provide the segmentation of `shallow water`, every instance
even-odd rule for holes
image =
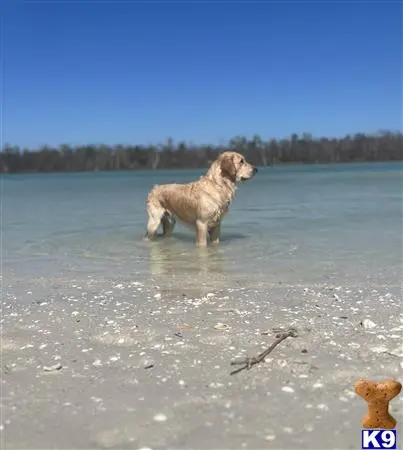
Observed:
[[[179,289],[200,284],[212,289],[226,288],[235,285],[262,286],[282,283],[297,285],[336,283],[364,284],[368,280],[393,287],[400,285],[402,269],[402,199],[403,163],[369,163],[345,165],[281,166],[262,168],[254,179],[240,186],[229,215],[223,220],[221,245],[203,250],[195,248],[193,232],[178,223],[173,239],[149,243],[142,240],[146,225],[145,200],[148,190],[156,183],[191,181],[201,175],[200,170],[62,174],[7,175],[2,178],[3,267],[6,281],[28,288],[33,280],[72,280],[93,278],[147,280],[151,278],[163,288]]]

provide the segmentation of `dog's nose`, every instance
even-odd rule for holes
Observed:
[[[255,167],[254,166],[253,172],[255,175],[258,171],[259,170]]]

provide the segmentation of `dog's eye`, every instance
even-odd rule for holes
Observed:
[[[240,164],[244,164],[245,160],[243,159],[241,159],[240,162]]]

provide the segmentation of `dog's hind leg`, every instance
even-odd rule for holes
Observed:
[[[168,237],[172,236],[173,230],[176,223],[175,219],[172,215],[167,212],[165,212],[162,218],[163,233],[164,237]]]
[[[147,205],[148,219],[147,230],[145,235],[145,239],[154,239],[162,219],[165,213],[165,210],[160,204],[152,202],[148,202]]]
[[[218,244],[220,239],[221,224],[219,222],[217,225],[209,229],[209,234],[211,242],[211,243],[216,244]]]

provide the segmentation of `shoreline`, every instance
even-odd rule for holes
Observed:
[[[206,171],[209,166],[207,165],[202,167],[173,167],[141,168],[141,167],[130,169],[93,170],[69,171],[58,170],[46,171],[34,171],[0,172],[0,176],[5,175],[32,175],[36,174],[40,175],[49,174],[72,174],[95,173],[99,174],[122,173],[145,172],[149,172],[153,173],[158,172],[170,172],[179,171],[183,172],[190,171]],[[403,159],[397,160],[368,160],[346,161],[314,162],[287,162],[275,163],[264,165],[256,165],[260,168],[292,167],[321,166],[339,166],[343,165],[347,166],[362,165],[389,165],[403,164]]]
[[[235,286],[214,291],[198,286],[195,292],[166,289],[139,281],[106,281],[93,285],[84,283],[66,286],[62,282],[58,290],[48,292],[32,289],[29,302],[21,303],[21,294],[6,293],[2,308],[2,444],[9,449],[34,448],[149,448],[153,449],[172,448],[355,448],[360,445],[360,424],[367,406],[352,390],[358,378],[398,377],[401,372],[401,339],[403,326],[398,285],[396,291],[366,283],[359,286],[274,286],[270,288]],[[231,359],[259,354],[276,339],[273,329],[295,326],[300,337],[285,339],[264,362],[231,377]],[[401,425],[401,396],[392,401],[390,411]],[[374,323],[373,328],[365,328],[362,324],[366,318]]]

